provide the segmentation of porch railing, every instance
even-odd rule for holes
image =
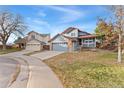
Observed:
[[[82,45],[80,46],[85,47],[96,47],[96,43],[82,43]]]

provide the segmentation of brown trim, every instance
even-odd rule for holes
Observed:
[[[91,38],[96,38],[98,36],[94,35],[84,35],[79,37],[80,39]]]
[[[68,28],[61,33],[62,34],[69,33],[71,31],[76,29],[80,32],[87,33],[85,34],[90,34],[90,33],[83,31],[82,31],[79,29],[74,27],[70,27]]]

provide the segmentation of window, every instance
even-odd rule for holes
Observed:
[[[35,35],[33,35],[32,34],[31,39],[35,39]]]
[[[60,41],[64,41],[64,38],[63,37],[59,37],[58,40]]]
[[[75,33],[71,33],[71,36],[75,36]]]
[[[85,40],[84,43],[88,43],[89,42]]]
[[[87,39],[83,40],[83,47],[95,47],[95,41],[92,39]]]
[[[93,43],[93,40],[89,40],[89,43]]]

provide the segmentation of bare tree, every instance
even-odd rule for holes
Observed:
[[[121,63],[122,61],[122,42],[124,30],[124,6],[120,6],[122,5],[118,6],[113,6],[113,13],[115,17],[115,30],[117,31],[118,35],[118,62]]]
[[[7,49],[6,48],[6,44],[11,34],[15,34],[16,36],[21,35],[23,35],[23,32],[26,31],[26,27],[27,28],[25,24],[24,25],[24,21],[23,21],[21,16],[16,14],[10,13],[12,12],[4,11],[0,13],[0,35],[1,41],[3,45],[3,50]]]
[[[123,36],[124,38],[124,6],[118,5],[119,6],[115,5],[117,6],[111,6],[108,8],[107,6],[107,8],[109,11],[111,15],[109,16],[111,16],[108,21],[103,20],[101,21],[100,19],[100,22],[97,27],[98,27],[96,30],[96,32],[100,32],[100,34],[103,34],[106,41],[105,44],[105,45],[109,46],[107,44],[108,41],[108,44],[111,44],[111,42],[116,41],[117,41],[118,54],[118,58],[117,62],[120,63],[122,62],[122,44],[124,43],[122,43],[124,39]]]

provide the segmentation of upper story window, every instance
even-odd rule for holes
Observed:
[[[35,39],[35,35],[31,35],[31,39]]]
[[[75,36],[75,33],[71,33],[71,36]]]

